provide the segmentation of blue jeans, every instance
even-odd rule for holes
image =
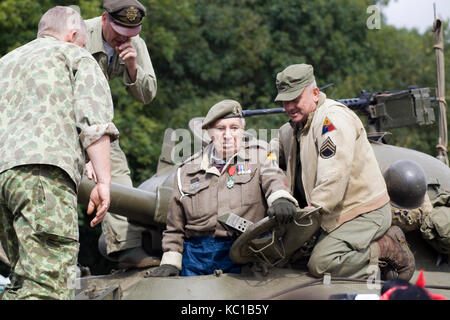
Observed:
[[[215,270],[221,270],[225,273],[241,273],[241,266],[233,262],[229,257],[229,251],[233,243],[233,239],[227,238],[199,237],[195,237],[184,240],[184,251],[183,251],[181,276],[192,276],[213,274]]]

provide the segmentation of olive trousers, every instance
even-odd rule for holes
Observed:
[[[145,229],[137,225],[130,223],[127,218],[120,215],[108,212],[105,217],[102,223],[102,232],[104,235],[107,248],[107,254],[109,254],[127,249],[138,247],[142,246],[142,233]],[[111,181],[123,185],[131,187],[133,186],[127,161],[124,152],[121,150],[118,139],[111,144]]]
[[[383,236],[391,225],[392,217],[390,203],[376,210],[362,214],[351,220],[343,224],[336,229],[329,233],[322,230],[317,243],[312,251],[308,266],[309,271],[316,277],[323,277],[324,273],[329,273],[333,277],[348,277],[366,279],[374,275],[374,271],[378,273],[378,250],[372,250],[371,246],[375,245],[374,241]]]

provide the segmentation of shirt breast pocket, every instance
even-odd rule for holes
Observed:
[[[240,205],[244,206],[248,206],[260,202],[262,199],[262,193],[259,181],[259,174],[256,173],[257,170],[252,170],[251,173],[244,174],[235,176],[234,181],[233,194],[231,198],[237,200],[229,205],[233,208],[240,207]],[[236,201],[240,198],[240,202]]]
[[[186,195],[182,202],[185,209],[186,214],[191,217],[194,218],[204,217],[206,215],[210,215],[213,213],[217,212],[217,199],[214,199],[214,194],[213,189],[215,189],[213,183],[207,180],[193,182],[187,186],[183,186],[183,191]]]

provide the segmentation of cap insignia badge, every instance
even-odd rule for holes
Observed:
[[[126,9],[126,16],[129,21],[135,21],[136,18],[138,14],[138,9],[132,6]]]

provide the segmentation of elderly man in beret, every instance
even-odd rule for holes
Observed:
[[[227,273],[239,273],[241,267],[229,259],[229,250],[233,242],[232,233],[219,222],[219,217],[229,213],[233,213],[252,222],[257,222],[264,217],[268,206],[268,214],[275,216],[279,223],[286,223],[292,220],[296,212],[297,203],[288,190],[286,177],[277,165],[273,166],[264,143],[255,139],[247,141],[243,138],[245,124],[240,103],[232,100],[225,100],[213,105],[202,123],[202,129],[207,129],[212,142],[201,151],[183,162],[178,169],[174,185],[174,192],[170,201],[167,217],[167,227],[163,234],[162,246],[164,253],[159,267],[150,272],[148,276],[175,276],[180,274],[186,276],[212,274],[217,268]]]
[[[276,85],[279,93],[274,101],[280,101],[291,120],[280,128],[279,139],[272,140],[273,148],[279,150],[279,166],[287,171],[288,179],[291,183],[291,191],[301,207],[321,207],[321,233],[308,262],[308,268],[314,276],[320,277],[327,273],[339,277],[369,278],[378,273],[378,264],[389,267],[383,269],[382,275],[396,276],[408,280],[412,277],[415,267],[414,257],[406,243],[404,233],[397,227],[391,227],[391,210],[386,185],[362,123],[354,112],[341,103],[327,98],[317,87],[312,66],[305,64],[290,65],[276,76]]]
[[[157,86],[155,74],[146,44],[139,36],[146,11],[145,7],[137,0],[104,0],[103,5],[105,11],[101,16],[86,21],[87,29],[87,42],[86,47],[96,60],[103,71],[108,81],[120,76],[128,92],[136,101],[146,104],[150,103],[156,94]],[[135,224],[128,222],[127,218],[109,212],[102,224],[103,233],[99,240],[100,253],[110,260],[119,262],[119,267],[127,268],[132,267],[146,267],[159,264],[159,259],[151,256],[142,248],[142,236],[143,228]],[[111,146],[111,174],[113,182],[132,187],[132,182],[126,157],[117,140]],[[93,178],[90,162],[86,167],[88,178]]]

